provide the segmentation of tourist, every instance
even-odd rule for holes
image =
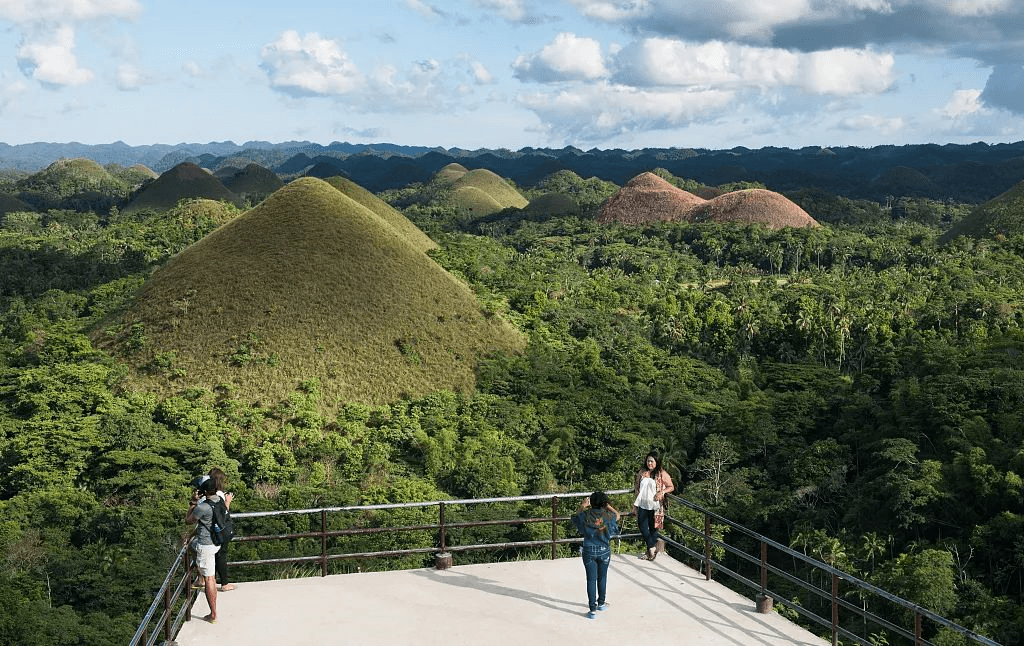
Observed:
[[[214,544],[210,531],[214,518],[212,505],[218,498],[215,482],[210,477],[199,482],[198,487],[191,500],[185,520],[188,524],[197,524],[196,531],[190,545],[196,564],[203,579],[203,589],[211,612],[201,619],[210,623],[217,623],[217,592],[215,572],[215,559],[219,546]]]
[[[233,590],[237,587],[229,582],[227,565],[228,559],[227,553],[230,542],[227,542],[221,545],[215,556],[215,563],[216,577],[219,581],[220,585],[220,591],[224,592]],[[224,493],[227,481],[227,477],[225,472],[219,468],[215,467],[210,470],[208,475],[214,482],[217,495],[224,500],[225,507],[230,510],[231,503],[234,497],[234,493]]]
[[[637,498],[634,506],[640,532],[645,542],[647,549],[639,558],[653,561],[658,553],[659,530],[663,528],[663,521],[667,500],[666,495],[675,489],[671,478],[662,465],[656,452],[652,451],[647,455],[643,466],[637,474],[634,488]]]
[[[582,559],[586,572],[589,609],[586,617],[594,619],[598,610],[606,610],[606,584],[611,555],[610,540],[619,533],[618,524],[620,514],[610,503],[606,494],[602,491],[596,491],[591,495],[583,500],[579,509],[572,517],[573,524],[583,536]]]

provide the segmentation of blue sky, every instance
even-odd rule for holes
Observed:
[[[1024,137],[1024,1],[1010,0],[393,0],[263,2],[259,0],[0,0],[0,141],[12,144],[38,141],[136,144],[262,140],[401,144],[468,148],[577,147],[582,148],[824,146],[1021,141]]]

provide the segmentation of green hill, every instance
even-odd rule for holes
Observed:
[[[437,248],[437,244],[407,218],[388,204],[369,191],[348,179],[341,176],[335,176],[324,180],[355,201],[381,217],[397,231],[408,239],[411,244],[422,251],[426,251]]]
[[[124,209],[125,212],[133,212],[146,209],[163,210],[173,208],[180,200],[190,198],[204,198],[217,201],[222,200],[234,203],[239,201],[237,196],[212,174],[193,163],[182,162],[162,174],[138,192]]]
[[[529,213],[534,214],[563,215],[578,215],[580,212],[580,206],[571,196],[561,193],[545,193],[531,200],[524,210]]]
[[[375,403],[442,390],[472,391],[478,357],[494,351],[517,351],[524,343],[519,333],[499,318],[485,316],[471,289],[445,271],[382,218],[322,180],[302,177],[281,189],[262,203],[177,255],[150,278],[137,295],[133,307],[101,325],[92,335],[98,344],[125,355],[136,370],[128,379],[141,388],[167,394],[197,386],[230,388],[239,400],[279,401],[304,380],[318,379],[326,404],[341,399]]]
[[[127,183],[112,176],[104,167],[92,160],[81,158],[57,160],[45,168],[19,181],[17,186],[20,191],[46,193],[62,199],[85,193],[97,193],[126,194],[129,188]]]
[[[250,163],[242,169],[238,170],[222,181],[227,188],[242,200],[247,200],[251,203],[257,203],[284,186],[284,182],[271,170],[254,163]]]
[[[978,206],[968,215],[956,223],[940,237],[939,242],[945,243],[959,236],[965,236],[977,238],[989,238],[997,236],[1010,236],[1024,233],[1024,181],[1021,181],[1006,192]]]
[[[15,212],[30,212],[35,210],[31,206],[14,196],[4,193],[0,193],[0,214]]]

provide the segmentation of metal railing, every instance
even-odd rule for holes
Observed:
[[[513,497],[380,504],[231,514],[236,521],[236,530],[263,518],[310,517],[319,520],[316,531],[238,535],[231,542],[240,543],[318,539],[320,553],[235,561],[228,563],[234,567],[268,566],[305,563],[318,565],[321,576],[327,576],[329,562],[345,559],[364,559],[433,554],[435,567],[442,569],[452,566],[452,553],[482,550],[513,549],[550,546],[550,559],[557,558],[559,546],[582,543],[581,537],[561,538],[559,529],[571,516],[559,515],[559,502],[586,497],[590,493],[564,493]],[[703,517],[703,528],[694,527],[668,512],[665,518],[666,528],[678,527],[703,549],[699,551],[663,532],[662,537],[670,547],[696,560],[708,581],[718,572],[755,591],[758,611],[769,612],[775,600],[807,620],[830,630],[833,646],[842,638],[866,646],[873,646],[868,636],[856,634],[840,623],[840,611],[860,617],[865,632],[870,625],[910,640],[916,646],[933,646],[923,638],[924,620],[986,646],[1000,645],[932,612],[765,537],[687,500],[672,495],[669,500]],[[200,591],[192,586],[199,579],[191,566],[189,550],[182,547],[133,638],[130,646],[153,646],[161,637],[171,643],[185,621],[191,620],[191,608]],[[329,539],[375,534],[425,531],[436,532],[436,542],[430,546],[388,550],[335,552],[328,547]],[[397,526],[329,528],[328,515],[350,513],[371,514],[382,510],[424,509],[437,508],[437,523]],[[473,527],[525,525],[550,522],[551,536],[539,540],[452,544],[451,531]],[[514,518],[450,522],[449,509],[474,505],[550,501],[550,514]],[[909,629],[847,601],[839,592],[840,580],[853,587],[847,591],[886,600],[913,615],[913,628]],[[804,590],[826,601],[832,615],[826,619],[769,585],[769,576],[794,588]],[[769,549],[774,556],[798,560],[813,571],[824,572],[831,580],[831,590],[824,589],[770,562]],[[760,579],[758,583],[713,558],[714,552],[727,553],[758,568]],[[741,548],[714,537],[717,522],[719,534],[727,528],[760,545],[760,554],[752,555]],[[632,490],[624,489],[606,492],[612,497],[629,493],[632,505]],[[620,534],[619,539],[639,538],[639,533]]]
[[[770,539],[694,503],[670,494],[669,500],[703,516],[703,528],[697,528],[687,524],[675,516],[666,515],[666,523],[680,528],[702,543],[703,552],[699,552],[684,543],[666,537],[666,542],[699,562],[707,580],[711,580],[718,571],[746,587],[757,591],[756,600],[758,611],[768,612],[776,600],[808,620],[829,630],[833,646],[842,639],[866,646],[875,645],[868,634],[856,634],[840,622],[840,610],[845,617],[856,616],[865,633],[870,625],[911,641],[916,646],[934,646],[923,637],[925,619],[937,630],[941,628],[959,634],[975,643],[991,646],[1000,646],[994,641],[976,633],[918,605],[889,593],[867,582]],[[798,602],[769,587],[769,574],[777,582],[786,582],[793,588],[808,592],[824,601],[830,611],[830,617],[822,617]],[[800,561],[811,570],[826,574],[831,586],[827,589],[772,564],[770,555]],[[867,610],[867,597],[885,600],[913,620],[908,628]],[[713,523],[733,531],[757,544],[759,548],[757,555],[733,545],[713,537]],[[753,581],[713,558],[713,552],[717,550],[735,556],[738,563],[751,563],[759,574],[759,581]],[[849,603],[840,592],[840,581],[847,583],[846,593],[865,599],[862,607]]]

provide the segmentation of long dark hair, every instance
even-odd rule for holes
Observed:
[[[226,486],[227,478],[226,473],[221,469],[217,467],[213,467],[208,473],[209,477],[213,480],[216,486],[215,491],[224,491]]]
[[[646,468],[646,463],[648,458],[653,458],[655,461],[655,467],[650,470],[650,478],[657,480],[662,470],[662,466],[660,458],[657,452],[653,450],[651,450],[644,459],[644,468]]]

